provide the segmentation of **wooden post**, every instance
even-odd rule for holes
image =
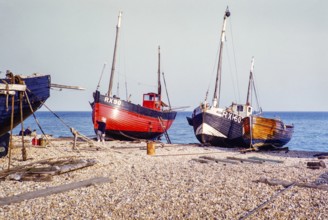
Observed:
[[[22,138],[22,157],[23,161],[26,161],[27,159],[27,154],[24,142],[24,135],[25,137],[24,131],[24,127],[23,120],[24,122],[23,115],[23,92],[21,92],[19,93],[20,99],[20,108],[21,122]]]

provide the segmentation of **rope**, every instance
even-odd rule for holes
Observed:
[[[217,62],[219,54],[219,48],[220,48],[218,45],[217,50],[215,60],[213,65],[211,77],[209,79],[207,90],[206,89],[205,101],[207,101],[208,95],[210,88],[211,85],[213,81],[212,78],[215,77],[215,69],[217,66]]]
[[[40,102],[54,115],[69,129],[74,136],[77,135],[81,137],[82,137],[82,139],[86,140],[89,144],[93,145],[93,144],[92,140],[84,135],[83,135],[78,132],[73,128],[70,126],[63,120],[54,112],[40,99],[37,97]],[[26,92],[26,94],[27,98],[32,112],[35,119],[40,129],[46,138],[49,143],[51,143],[45,134],[40,125],[34,113],[29,100],[27,94]],[[29,91],[32,93],[30,90]]]
[[[232,73],[231,61],[230,58],[229,51],[227,48],[226,52],[227,54],[227,58],[228,60],[230,73],[232,84],[234,95],[234,97],[238,104],[240,100],[239,99],[239,93],[238,95],[238,99],[237,97],[236,86],[234,82],[235,82],[234,75]]]
[[[27,92],[25,91],[26,98],[28,102],[30,109],[37,124],[42,133],[49,143],[52,145],[52,144],[46,135],[41,126],[37,118],[36,117],[36,116],[30,102]]]
[[[258,106],[256,107],[258,107],[261,112],[262,110],[260,108],[260,102],[258,97],[257,92],[255,85],[254,73],[253,76],[253,80],[252,80],[254,92],[256,100]]]
[[[169,106],[170,111],[171,109],[171,105],[168,93],[166,82],[164,74],[164,72],[162,72],[164,83],[166,94],[168,100]]]
[[[238,102],[240,102],[240,93],[239,88],[238,73],[237,64],[236,60],[235,49],[233,37],[232,26],[232,19],[230,18],[229,20],[230,24],[230,28],[231,38],[233,51],[234,59],[235,68],[236,72],[235,70],[236,78],[237,89],[238,99],[239,99]]]
[[[73,135],[77,135],[80,136],[80,137],[88,142],[90,142],[91,145],[92,141],[92,140],[86,136],[80,133],[72,127],[70,126],[63,120],[54,112],[43,102],[41,101],[44,106],[53,114],[67,127],[68,127]]]

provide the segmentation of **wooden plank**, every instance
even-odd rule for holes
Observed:
[[[227,159],[240,161],[241,162],[245,162],[256,163],[261,164],[264,162],[262,161],[254,160],[241,158],[231,157],[227,157]]]
[[[265,162],[282,163],[284,163],[284,161],[280,160],[267,159],[256,157],[248,157],[248,159],[255,160],[257,160]]]
[[[227,163],[235,164],[239,164],[237,161],[225,159],[220,159],[207,156],[202,156],[199,158],[210,160],[212,160],[218,163],[218,162]]]
[[[202,159],[198,159],[195,158],[191,160],[194,161],[201,163],[208,163],[213,162],[213,161]]]
[[[70,86],[66,85],[54,84],[52,82],[51,87],[53,88],[66,89],[81,90],[85,90],[85,88],[78,86]]]
[[[0,94],[3,95],[14,95],[17,93],[14,91],[12,91],[0,90]]]
[[[7,87],[9,91],[26,91],[26,85],[18,84],[7,84],[9,85],[2,83],[0,83],[0,90],[7,90]]]
[[[50,195],[60,193],[78,188],[83,187],[87,187],[95,184],[108,182],[112,181],[107,177],[97,177],[93,178],[77,182],[75,182],[58,186],[52,187],[47,188],[32,192],[23,193],[18,195],[12,196],[10,197],[0,198],[0,206],[7,205],[14,203],[20,202],[26,200],[32,199],[40,197],[44,197]]]
[[[309,161],[311,162],[307,162],[307,166],[310,167],[317,167],[315,166],[326,168],[326,164],[322,161]]]

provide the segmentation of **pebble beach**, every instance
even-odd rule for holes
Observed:
[[[283,180],[293,183],[312,183],[328,186],[328,168],[312,169],[307,168],[307,162],[319,160],[313,156],[319,152],[285,151],[270,151],[242,153],[237,149],[229,149],[214,147],[203,147],[196,144],[167,144],[155,143],[155,151],[153,155],[147,155],[147,142],[106,141],[105,144],[93,142],[93,146],[79,139],[75,149],[73,149],[73,138],[50,138],[46,147],[32,146],[30,140],[24,141],[27,149],[27,160],[22,162],[21,144],[19,137],[14,137],[14,145],[11,154],[11,169],[42,160],[53,160],[67,158],[92,159],[96,161],[94,165],[53,176],[51,180],[45,181],[18,181],[5,178],[1,181],[0,196],[0,203],[10,197],[15,197],[28,192],[36,192],[40,190],[86,180],[98,177],[106,177],[108,181],[77,188],[63,192],[6,204],[0,205],[0,219],[328,219],[328,190],[291,185],[287,187],[280,185],[272,185],[257,181],[262,178]],[[224,161],[229,157],[244,158],[256,157],[266,160],[262,164],[236,160],[232,163],[200,159],[204,156]],[[0,173],[8,169],[8,156],[0,159]]]

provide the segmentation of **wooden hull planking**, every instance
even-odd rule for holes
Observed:
[[[285,125],[281,120],[262,117],[260,116],[254,116],[250,117],[244,118],[243,122],[244,130],[243,138],[246,144],[250,145],[251,140],[253,145],[253,146],[257,147],[266,146],[281,147],[288,143],[291,140],[294,128],[294,126],[290,125]],[[251,121],[252,127],[251,133],[250,131],[250,119]],[[252,133],[252,141],[251,139],[249,134]]]

